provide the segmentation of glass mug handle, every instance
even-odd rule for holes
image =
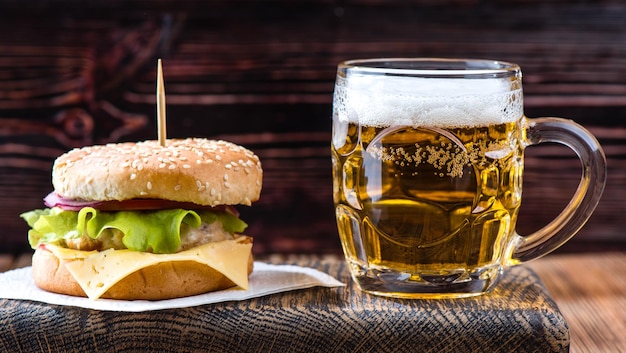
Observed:
[[[522,128],[525,135],[522,142],[523,148],[545,142],[553,142],[565,145],[574,151],[578,156],[582,165],[582,174],[580,182],[570,202],[558,216],[550,223],[532,234],[525,236],[516,235],[517,245],[513,252],[512,259],[513,263],[520,263],[529,261],[547,254],[561,246],[578,232],[587,221],[598,204],[606,182],[606,158],[602,149],[595,137],[587,130],[573,121],[561,118],[522,118]]]

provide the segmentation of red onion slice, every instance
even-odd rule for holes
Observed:
[[[101,211],[129,211],[170,209],[177,208],[192,210],[207,209],[218,211],[225,211],[239,217],[239,213],[232,205],[220,205],[216,206],[200,205],[189,202],[181,202],[169,200],[155,199],[133,199],[120,201],[116,200],[106,201],[93,201],[66,199],[53,191],[44,198],[44,204],[48,207],[58,207],[64,210],[73,211],[78,211],[85,207],[91,207]]]

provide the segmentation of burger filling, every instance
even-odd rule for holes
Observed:
[[[137,251],[159,253],[175,253],[206,243],[234,239],[248,227],[246,223],[239,219],[237,214],[227,209],[213,210],[196,210],[174,209],[142,211],[101,211],[88,206],[78,211],[70,211],[57,207],[31,211],[21,215],[31,227],[29,231],[29,243],[34,249],[41,244],[53,244],[63,247],[79,250],[131,249]]]
[[[206,243],[234,239],[235,235],[224,230],[223,225],[219,222],[207,223],[203,222],[197,229],[184,223],[181,226],[180,235],[181,245],[175,252],[183,251]],[[59,243],[60,246],[76,250],[91,251],[93,250],[100,251],[108,249],[127,249],[123,242],[124,233],[117,229],[113,228],[109,228],[103,230],[96,240],[87,235],[83,235],[77,238],[62,239]]]

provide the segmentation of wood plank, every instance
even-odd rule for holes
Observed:
[[[14,256],[9,254],[4,254],[0,253],[0,272],[4,272],[12,268],[13,268],[12,265],[14,260]]]
[[[21,268],[29,266],[31,266],[32,262],[32,253],[23,253],[14,257],[10,269],[14,269]]]
[[[556,302],[568,324],[571,338],[570,353],[609,353],[626,351],[626,338],[623,334],[626,323],[626,280],[620,274],[626,266],[626,253],[610,253],[550,255],[525,265],[537,273]],[[292,254],[273,254],[262,256],[259,260],[270,263],[298,264],[304,266],[312,266],[316,263],[323,264],[322,268],[331,269],[330,264],[343,262],[342,256],[332,254],[303,256]],[[0,258],[0,268],[5,269],[17,267],[13,262],[14,256],[3,254]]]
[[[622,275],[626,265],[626,253],[559,255],[548,256],[527,265],[539,274],[567,320],[571,335],[571,353],[595,352],[599,353],[626,352],[626,346],[626,282],[626,278]]]
[[[188,308],[135,313],[100,311],[15,300],[0,299],[0,350],[21,352],[43,349],[56,352],[75,351],[136,351],[221,352],[226,351],[249,352],[360,352],[457,352],[460,346],[464,352],[568,352],[569,338],[564,321],[534,273],[522,266],[509,271],[492,294],[463,300],[395,300],[365,294],[357,290],[349,278],[345,261],[331,256],[271,256],[266,260],[318,268],[348,284],[345,288],[315,288],[276,294],[239,302],[227,302]]]
[[[481,57],[517,62],[524,71],[526,115],[531,116],[565,116],[587,126],[606,148],[609,178],[604,198],[591,220],[571,242],[571,251],[626,247],[623,235],[626,192],[626,94],[626,47],[623,40],[626,29],[626,5],[615,1],[578,2],[519,0],[496,5],[489,2],[415,0],[410,2],[358,0],[345,2],[317,1],[279,2],[213,1],[210,6],[194,1],[151,0],[132,3],[113,1],[66,8],[51,0],[31,4],[1,0],[0,31],[12,35],[0,37],[0,196],[0,221],[5,235],[0,240],[0,250],[7,252],[27,251],[26,228],[18,213],[42,206],[41,200],[50,190],[50,168],[55,157],[71,148],[96,143],[156,138],[154,88],[156,57],[164,58],[170,137],[198,136],[229,139],[257,151],[266,169],[262,200],[244,212],[259,253],[285,252],[308,253],[339,252],[332,206],[329,141],[333,83],[337,62],[350,58],[385,56]],[[520,215],[520,233],[526,234],[549,222],[568,201],[580,175],[575,155],[548,147],[528,148],[523,210]]]

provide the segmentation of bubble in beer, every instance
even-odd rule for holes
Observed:
[[[522,89],[512,89],[510,80],[503,78],[475,79],[395,77],[389,76],[383,79],[374,76],[351,74],[347,80],[337,85],[334,98],[335,114],[342,121],[377,127],[405,125],[416,127],[445,127],[449,128],[485,126],[515,121],[523,115]],[[342,77],[337,81],[344,81]]]

